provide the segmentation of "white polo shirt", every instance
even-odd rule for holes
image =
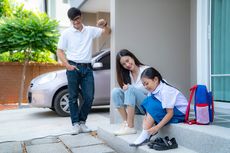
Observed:
[[[69,60],[73,61],[77,63],[91,63],[92,53],[92,49],[93,39],[98,37],[101,36],[102,32],[102,29],[97,27],[88,26],[84,26],[83,24],[83,28],[82,31],[80,31],[76,29],[72,26],[64,30],[59,39],[58,45],[58,49],[65,51],[66,57]]]
[[[160,83],[157,87],[152,93],[162,104],[162,107],[165,108],[173,108],[175,107],[183,113],[185,114],[188,103],[188,102],[184,95],[178,90],[177,89],[170,86],[162,82],[160,82]]]

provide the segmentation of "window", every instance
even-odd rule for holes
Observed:
[[[98,60],[99,63],[100,61],[103,65],[103,68],[101,69],[110,69],[110,53],[107,54],[103,56],[103,57]]]
[[[211,41],[211,81],[212,89],[214,96],[214,100],[219,101],[230,102],[230,42],[229,44],[230,36],[230,1],[228,0],[212,0],[211,3],[211,36],[212,34]]]

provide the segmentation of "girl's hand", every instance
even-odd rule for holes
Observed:
[[[153,127],[147,130],[147,132],[153,135],[157,133],[159,129],[158,128],[157,126],[153,126]]]
[[[124,84],[122,88],[123,90],[127,90],[128,88],[128,84]]]
[[[155,126],[154,126],[151,128],[147,130],[150,134],[154,134],[159,131],[162,127],[168,123],[173,116],[174,112],[173,113],[173,108],[166,108],[167,113],[161,121]]]

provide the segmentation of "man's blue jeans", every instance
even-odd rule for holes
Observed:
[[[75,62],[70,61],[68,62],[72,65],[75,65],[78,69],[77,71],[77,69],[70,71],[68,69],[66,73],[67,75],[68,84],[69,100],[70,114],[72,125],[79,122],[85,122],[89,113],[89,112],[91,109],[92,104],[94,97],[94,79],[93,74],[92,67],[88,65],[88,66],[80,64],[75,63]],[[80,91],[82,93],[83,101],[83,105],[79,109],[78,102],[78,97]]]

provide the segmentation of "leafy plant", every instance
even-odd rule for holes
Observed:
[[[5,53],[0,54],[0,61],[5,62],[9,62],[10,55],[9,52],[5,52]]]
[[[57,29],[57,25],[58,25],[57,21],[49,19],[49,18],[46,14],[40,13],[42,14],[37,15],[31,12],[27,12],[30,14],[28,17],[21,18],[23,19],[17,17],[5,18],[4,19],[0,21],[0,53],[2,53],[8,51],[24,51],[26,55],[33,51],[37,52],[42,51],[49,50],[53,53],[56,49],[56,46],[59,34]]]
[[[12,10],[11,9],[9,0],[0,0],[0,18],[3,16],[9,16],[10,15]]]
[[[31,55],[30,57],[29,55],[29,61],[35,62],[50,63],[57,63],[57,62],[54,58],[55,55],[49,51],[33,52],[32,50]],[[3,62],[23,62],[25,58],[25,56],[24,51],[20,51],[22,52],[7,52],[0,54],[0,61]]]

